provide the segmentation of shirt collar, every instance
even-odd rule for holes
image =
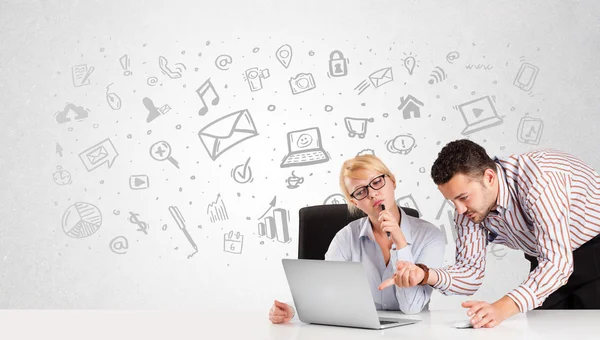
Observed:
[[[497,200],[496,204],[500,207],[505,210],[509,208],[510,199],[510,195],[506,178],[505,170],[497,162],[496,165],[498,177],[498,187],[499,187]],[[498,161],[497,157],[493,160]]]
[[[400,227],[404,235],[406,240],[409,245],[413,243],[412,236],[412,225],[409,217],[402,209],[398,208],[400,212],[401,219],[400,223]],[[360,229],[359,238],[366,237],[373,241],[375,241],[371,223],[368,217],[364,217]]]

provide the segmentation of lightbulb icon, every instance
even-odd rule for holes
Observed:
[[[418,67],[416,57],[411,54],[407,56],[406,55],[405,53],[405,58],[401,59],[403,61],[404,65],[404,66],[407,70],[410,76],[411,75],[412,75],[414,71],[415,67]]]

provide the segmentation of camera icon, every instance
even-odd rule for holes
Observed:
[[[295,78],[290,78],[289,82],[292,93],[294,95],[308,91],[313,89],[316,87],[314,79],[312,74],[299,73]]]
[[[261,90],[263,87],[261,79],[269,78],[270,74],[268,69],[259,70],[258,66],[245,71],[245,75],[244,79],[247,81],[251,91],[253,92]]]

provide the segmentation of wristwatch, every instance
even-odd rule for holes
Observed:
[[[427,283],[429,276],[429,269],[426,265],[418,263],[418,264],[415,265],[419,267],[424,271],[424,276],[423,280],[418,284],[420,285],[427,285]]]

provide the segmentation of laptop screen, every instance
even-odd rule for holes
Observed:
[[[321,149],[321,138],[319,130],[316,128],[309,128],[309,129],[294,131],[288,133],[288,144],[290,153],[315,149]]]

